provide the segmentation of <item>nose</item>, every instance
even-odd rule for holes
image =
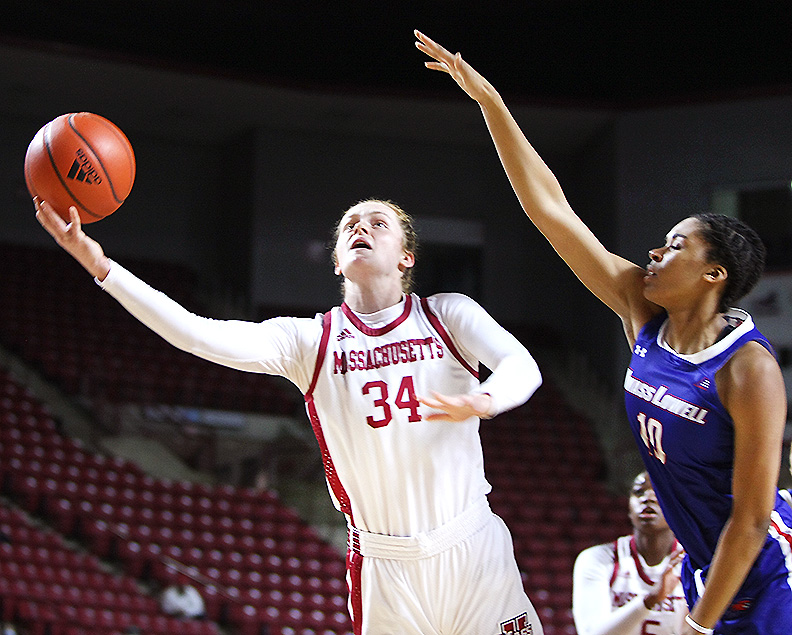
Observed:
[[[641,501],[644,502],[657,502],[656,496],[653,490],[646,490],[641,497]]]
[[[648,253],[650,260],[654,262],[660,262],[662,259],[662,254],[661,254],[659,249],[651,249]]]

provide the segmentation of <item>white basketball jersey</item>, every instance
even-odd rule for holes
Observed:
[[[370,532],[400,536],[414,535],[440,526],[454,519],[491,490],[484,476],[478,417],[461,422],[428,422],[421,417],[429,411],[417,401],[417,396],[431,396],[431,390],[448,395],[467,394],[479,386],[477,361],[464,357],[426,300],[410,294],[403,303],[376,314],[378,321],[365,323],[344,304],[324,314],[322,338],[311,385],[305,395],[307,410],[322,452],[329,489],[338,508],[347,515],[352,525]]]
[[[645,596],[659,579],[667,565],[667,559],[654,566],[649,566],[637,552],[633,536],[622,536],[614,543],[600,546],[615,551],[614,566],[610,584],[612,607],[615,610],[637,596]],[[665,601],[651,610],[650,615],[644,620],[640,629],[636,630],[636,635],[641,634],[662,635],[681,632],[684,618],[688,610],[680,583]]]

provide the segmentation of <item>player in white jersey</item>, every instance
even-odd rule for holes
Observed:
[[[347,515],[350,533],[347,563],[351,611],[356,635],[486,635],[500,633],[541,635],[542,627],[523,589],[508,529],[489,509],[478,428],[480,418],[488,418],[525,402],[541,383],[540,372],[527,350],[471,299],[459,294],[440,294],[423,300],[407,292],[415,254],[415,237],[409,216],[391,202],[367,200],[348,209],[337,228],[334,260],[336,273],[343,277],[344,304],[314,318],[277,318],[260,323],[212,320],[194,315],[107,258],[99,245],[83,233],[75,209],[68,225],[48,205],[36,202],[37,216],[45,229],[95,277],[99,284],[140,320],[177,347],[228,367],[286,376],[301,390],[322,454],[329,489],[337,507]],[[484,383],[478,383],[478,361],[494,371]]]
[[[688,609],[680,581],[679,566],[683,553],[663,516],[647,473],[643,472],[634,479],[630,493],[628,514],[633,526],[633,533],[619,538],[614,542],[593,546],[581,552],[575,562],[573,578],[573,614],[578,635],[674,635],[681,632]]]

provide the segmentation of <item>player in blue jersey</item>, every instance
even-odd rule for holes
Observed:
[[[570,207],[557,180],[522,133],[495,88],[462,59],[416,31],[417,47],[432,58],[426,67],[447,73],[479,104],[508,177],[526,213],[582,282],[621,318],[633,356],[625,382],[627,406],[631,424],[666,519],[687,553],[681,574],[690,611],[682,635],[713,634],[790,635],[792,627],[792,513],[777,490],[786,413],[786,392],[780,368],[769,346],[745,312],[729,308],[757,282],[763,269],[764,248],[754,232],[738,220],[716,215],[697,215],[682,220],[667,234],[663,245],[650,251],[646,269],[608,252]]]

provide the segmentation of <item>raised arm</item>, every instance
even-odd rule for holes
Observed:
[[[310,383],[310,372],[304,358],[312,360],[321,331],[320,323],[308,318],[274,318],[260,323],[236,320],[216,320],[194,314],[166,295],[151,287],[105,255],[101,246],[82,231],[76,209],[71,209],[71,222],[67,223],[45,202],[35,201],[38,220],[60,245],[100,282],[102,288],[111,295],[132,315],[171,344],[182,350],[216,363],[245,371],[280,375],[288,378],[304,391]]]
[[[449,74],[466,93],[479,104],[502,163],[518,198],[527,215],[577,276],[597,297],[622,318],[628,338],[632,341],[640,327],[660,309],[643,297],[643,268],[609,252],[572,210],[556,178],[526,138],[494,87],[457,54],[453,54],[416,30],[416,47],[435,60],[426,64],[427,68]]]

